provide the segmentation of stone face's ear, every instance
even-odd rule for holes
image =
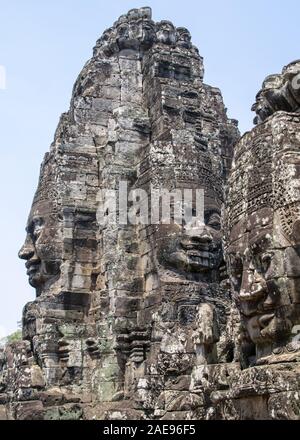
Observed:
[[[30,240],[28,236],[27,235],[25,242],[22,246],[18,253],[18,257],[21,259],[25,260],[29,260],[33,255],[34,253],[34,249],[32,241]]]

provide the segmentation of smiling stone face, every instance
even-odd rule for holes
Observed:
[[[30,285],[35,288],[38,296],[47,291],[53,283],[59,279],[62,256],[62,224],[58,210],[57,191],[53,189],[53,173],[55,170],[51,161],[46,160],[42,166],[39,184],[29,216],[26,228],[26,238],[24,243],[19,252],[19,258],[26,260],[25,264]]]
[[[162,239],[160,241],[159,259],[162,264],[177,270],[182,273],[198,274],[198,278],[208,281],[216,277],[214,273],[219,269],[222,259],[220,212],[216,210],[208,210],[205,215],[205,224],[198,227],[193,227],[174,225],[168,225],[168,227],[161,226]]]
[[[27,234],[25,242],[19,252],[19,258],[26,260],[25,264],[30,285],[37,289],[37,295],[39,295],[44,288],[58,279],[60,273],[61,255],[61,250],[58,240],[59,230],[51,220],[46,215],[45,217],[38,215],[40,208],[33,210],[29,217],[28,223],[26,229]]]
[[[255,348],[255,364],[291,359],[291,353],[300,349],[300,345],[295,339],[294,329],[300,324],[300,253],[299,243],[300,195],[298,139],[292,134],[297,132],[298,117],[294,114],[290,116],[283,113],[272,116],[266,123],[260,125],[242,138],[236,149],[236,161],[230,178],[227,217],[225,221],[229,227],[229,238],[226,248],[226,253],[233,294],[241,314],[241,320],[247,336]]]
[[[289,294],[290,290],[289,278],[285,275],[284,266],[292,263],[285,258],[292,246],[284,247],[284,242],[280,248],[270,224],[264,224],[267,215],[272,225],[273,219],[272,213],[264,209],[251,216],[246,230],[239,240],[229,247],[228,254],[233,291],[241,312],[242,319],[252,341],[257,344],[260,350],[264,351],[265,345],[282,344],[288,339],[293,325],[293,301]],[[242,228],[242,223],[236,226]]]

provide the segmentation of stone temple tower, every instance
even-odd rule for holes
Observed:
[[[25,260],[30,283],[36,290],[36,299],[25,306],[23,314],[23,341],[5,347],[0,360],[1,394],[0,413],[3,418],[26,419],[205,418],[207,400],[198,382],[202,371],[210,365],[236,366],[235,348],[228,329],[232,320],[231,300],[222,249],[221,208],[234,145],[239,136],[236,120],[228,119],[220,90],[203,83],[203,61],[186,28],[176,27],[169,21],[153,22],[150,8],[132,9],[118,19],[97,41],[92,57],[83,68],[74,86],[69,111],[61,116],[52,145],[41,166],[40,178],[27,225],[27,236],[19,256]],[[153,206],[155,191],[165,191],[157,206],[168,208],[174,217],[184,191],[202,190],[204,205],[203,222],[154,222],[150,215],[136,215],[139,221],[129,222],[123,205],[125,186],[128,196],[128,210],[134,210],[138,199],[147,193],[145,204]],[[103,203],[104,190],[117,194],[115,210],[109,205],[101,218],[98,207]]]

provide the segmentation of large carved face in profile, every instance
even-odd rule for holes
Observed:
[[[130,45],[131,40],[129,40],[129,29],[130,31],[129,23],[125,21],[122,21],[117,25],[116,30],[116,39],[120,50],[128,48],[131,48],[131,43]]]
[[[257,116],[256,116],[254,120],[254,124],[258,124],[266,120],[270,116],[274,113],[274,109],[271,103],[267,100],[266,94],[270,91],[279,89],[282,84],[282,78],[280,74],[273,75],[269,75],[264,81],[261,89],[256,96],[256,101],[252,106],[251,110],[255,112]]]
[[[272,110],[268,103],[264,97],[263,92],[263,90],[261,90],[257,93],[255,102],[250,109],[256,113],[255,119],[254,117],[253,123],[256,125],[264,121],[267,117],[271,116],[272,112]]]
[[[48,198],[36,200],[33,204],[28,220],[26,230],[27,233],[25,242],[19,252],[19,258],[26,260],[25,264],[30,285],[36,289],[37,296],[47,291],[53,283],[59,279],[62,254],[62,248],[61,225],[59,217],[55,211],[53,201]]]
[[[270,208],[263,208],[250,215],[245,220],[241,221],[234,226],[231,236],[231,244],[227,251],[231,281],[235,298],[238,304],[246,331],[252,341],[256,346],[256,359],[261,358],[279,350],[291,341],[292,327],[299,322],[300,286],[300,246],[292,243],[285,235],[280,217]],[[300,244],[300,236],[295,238]]]
[[[214,209],[209,209],[205,211],[205,220],[204,224],[192,225],[180,225],[176,224],[166,225],[160,225],[160,232],[161,238],[159,241],[159,249],[158,253],[159,261],[163,266],[171,268],[186,276],[209,282],[217,280],[217,273],[222,262],[221,230],[220,211],[216,208]]]
[[[300,103],[300,61],[297,60],[284,67],[282,73],[268,76],[263,83],[262,88],[256,97],[256,101],[252,108],[252,110],[256,112],[257,116],[254,120],[255,125],[265,121],[270,116],[277,111],[298,112]]]

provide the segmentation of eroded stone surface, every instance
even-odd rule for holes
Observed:
[[[26,262],[30,284],[36,289],[37,299],[25,306],[23,314],[23,341],[7,346],[0,354],[0,419],[161,419],[165,420],[299,418],[298,316],[298,261],[297,134],[300,115],[274,109],[274,115],[242,138],[236,148],[224,218],[226,251],[235,302],[232,300],[222,247],[221,208],[224,203],[224,189],[230,169],[234,146],[239,137],[236,121],[228,119],[220,91],[203,83],[203,59],[192,44],[189,31],[168,21],[152,22],[150,7],[130,11],[104,32],[74,85],[70,110],[62,115],[49,153],[45,156],[27,227],[27,238],[19,254]],[[204,189],[204,224],[121,224],[109,210],[103,223],[98,211],[103,189],[118,189],[120,181],[128,181],[128,190],[164,189],[171,191],[198,188]],[[253,268],[253,251],[263,268],[268,265],[269,274],[261,282]],[[295,76],[295,63],[285,70],[285,82]],[[261,315],[261,305],[266,302],[273,312]],[[263,322],[265,331],[257,332],[257,321]],[[242,282],[240,272],[252,275]],[[266,252],[266,261],[261,260],[261,252]]]
[[[229,179],[224,220],[226,244],[225,248],[234,299],[240,311],[241,323],[240,337],[241,365],[245,369],[239,377],[237,383],[232,385],[230,392],[238,403],[245,401],[239,408],[240,413],[243,418],[299,419],[299,367],[300,353],[299,332],[300,328],[299,287],[299,210],[300,206],[299,191],[299,126],[300,120],[297,105],[289,106],[292,88],[299,73],[299,62],[293,62],[283,69],[282,75],[273,75],[265,80],[263,90],[264,99],[273,103],[272,111],[261,116],[260,110],[256,107],[258,125],[250,132],[245,134],[236,146],[231,174]],[[251,395],[255,395],[261,416],[249,409],[254,402]],[[293,91],[296,100],[298,88]]]

